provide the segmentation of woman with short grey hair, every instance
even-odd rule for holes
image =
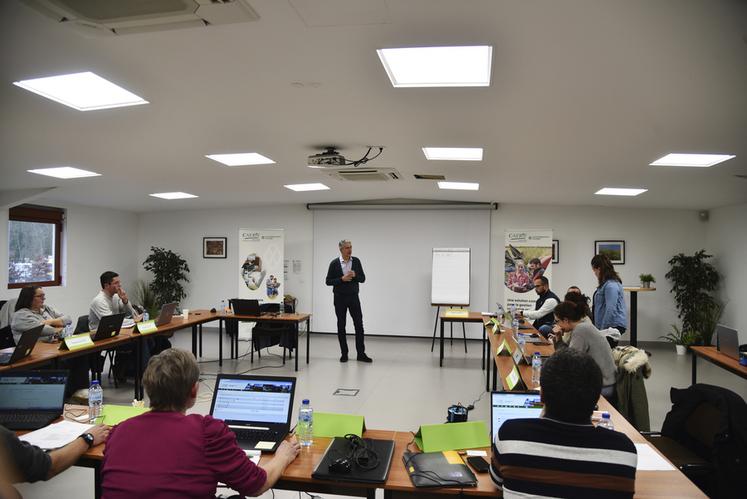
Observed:
[[[186,413],[196,402],[199,385],[199,369],[195,357],[188,351],[171,348],[151,358],[143,376],[143,384],[150,401],[151,411],[123,422],[112,430],[106,445],[102,466],[102,498],[161,497],[214,498],[217,483],[221,482],[243,495],[257,496],[272,487],[280,477],[283,471],[296,457],[300,448],[295,437],[281,443],[272,459],[261,467],[252,463],[237,444],[235,435],[222,420],[207,416]]]

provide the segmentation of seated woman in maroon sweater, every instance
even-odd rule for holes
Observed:
[[[299,446],[294,437],[279,446],[272,460],[262,467],[255,466],[238,445],[234,434],[223,421],[196,414],[185,415],[186,410],[194,406],[198,391],[199,368],[191,352],[170,348],[151,358],[143,375],[143,384],[150,399],[151,411],[123,422],[111,431],[105,448],[102,466],[102,497],[110,499],[139,497],[153,499],[178,498],[215,498],[217,482],[222,482],[243,495],[256,496],[271,488],[277,481],[284,470],[298,455]]]

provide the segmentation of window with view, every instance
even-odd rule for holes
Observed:
[[[8,288],[18,288],[31,284],[46,286],[61,285],[61,242],[64,213],[61,209],[29,205],[22,205],[9,209],[8,244]]]

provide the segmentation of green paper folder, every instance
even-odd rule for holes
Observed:
[[[415,436],[415,444],[424,452],[434,452],[489,447],[491,443],[488,430],[484,421],[477,421],[473,422],[449,423],[444,424],[422,425]]]
[[[143,408],[121,405],[115,405],[105,404],[102,406],[101,417],[97,422],[105,425],[114,426],[128,419],[150,411],[149,408],[141,407]]]
[[[360,437],[365,429],[365,422],[363,416],[344,414],[332,413],[314,412],[313,423],[313,435],[316,437],[343,437],[347,434],[354,434]]]

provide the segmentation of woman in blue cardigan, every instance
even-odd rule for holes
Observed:
[[[598,254],[591,259],[591,267],[598,280],[598,287],[593,295],[594,325],[600,330],[611,328],[619,330],[621,335],[625,333],[627,325],[627,314],[621,278],[615,270],[609,258],[603,254]]]

